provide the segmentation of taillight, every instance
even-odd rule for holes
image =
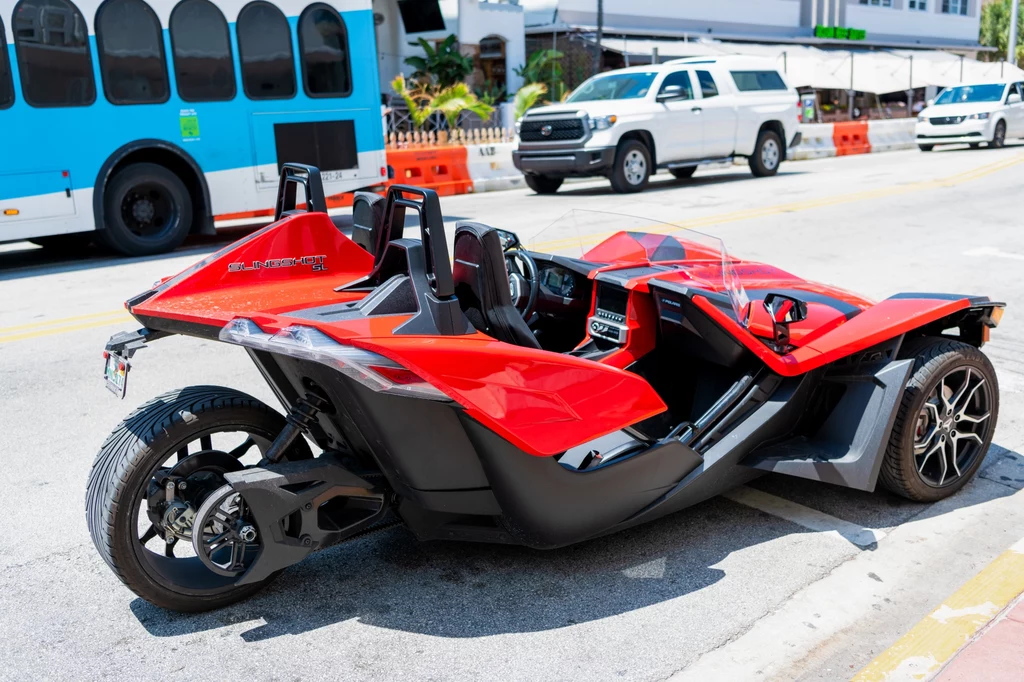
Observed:
[[[332,367],[374,391],[440,401],[450,402],[451,398],[407,368],[379,354],[339,343],[317,329],[299,325],[290,326],[274,334],[265,333],[252,319],[236,318],[226,325],[219,334],[219,339],[226,342],[315,362]]]
[[[798,117],[798,122],[803,123],[803,111],[802,100],[798,97],[797,103],[797,107],[798,111],[797,115]]]

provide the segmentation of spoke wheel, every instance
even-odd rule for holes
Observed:
[[[901,359],[914,359],[914,365],[899,407],[879,474],[879,482],[893,492],[916,501],[936,501],[949,496],[964,486],[976,474],[988,450],[998,415],[998,385],[994,369],[985,354],[975,347],[950,339],[923,337],[907,340],[900,352]]]
[[[951,371],[941,378],[924,404],[919,414],[915,433],[914,454],[920,477],[927,484],[938,488],[955,484],[981,453],[988,430],[987,422],[991,418],[989,389],[983,376],[969,367],[963,367]]]

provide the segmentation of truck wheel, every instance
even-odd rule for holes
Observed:
[[[930,152],[934,149],[934,145],[928,144],[921,144],[920,143],[919,148],[922,152]]]
[[[669,169],[669,172],[677,179],[687,179],[693,176],[698,167],[695,166],[690,166],[681,168]]]
[[[90,535],[100,556],[127,587],[151,604],[174,611],[195,612],[218,608],[247,597],[262,588],[277,575],[252,585],[236,586],[237,575],[222,575],[210,570],[193,551],[191,519],[207,498],[224,484],[223,474],[241,469],[259,459],[286,424],[285,418],[262,402],[237,390],[213,386],[195,386],[166,393],[139,407],[110,433],[96,457],[86,488],[86,518]],[[253,560],[262,545],[262,538],[247,541],[241,551],[241,564]],[[305,459],[311,456],[306,440],[299,438],[287,455],[288,459]],[[180,480],[172,492],[167,494],[162,483],[169,475]],[[234,555],[235,542],[225,548]]]
[[[551,177],[547,176],[527,174],[524,178],[527,185],[529,187],[538,194],[555,194],[564,181],[564,178]]]
[[[134,163],[120,170],[107,184],[104,194],[105,229],[98,231],[96,236],[103,244],[120,253],[131,256],[151,255],[171,251],[183,242],[191,228],[193,213],[191,198],[185,185],[177,175],[163,166],[151,163]]]
[[[763,177],[772,176],[777,173],[783,154],[782,142],[778,134],[770,130],[764,130],[759,135],[756,143],[754,153],[749,157],[748,161],[752,174],[756,177]]]
[[[636,140],[628,140],[620,145],[616,153],[613,168],[610,178],[612,189],[618,193],[633,193],[641,191],[646,187],[651,171],[651,159],[649,151],[644,144]]]
[[[1003,148],[1005,146],[1006,128],[1005,121],[1001,120],[997,122],[993,135],[993,139],[988,144],[988,148],[993,149]]]
[[[943,338],[926,337],[907,341],[900,353],[901,358],[914,358],[913,373],[905,389],[880,470],[879,482],[892,492],[915,501],[932,502],[946,498],[964,486],[977,472],[989,448],[998,414],[999,396],[995,371],[986,355],[976,348],[961,342]]]

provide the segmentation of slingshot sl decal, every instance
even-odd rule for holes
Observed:
[[[325,263],[326,255],[314,255],[312,256],[304,256],[296,258],[286,258],[262,260],[255,260],[250,263],[238,262],[228,264],[228,271],[233,272],[250,271],[264,269],[282,268],[300,266],[310,266],[313,272],[326,271],[327,269]]]

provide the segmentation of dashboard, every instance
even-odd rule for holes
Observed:
[[[573,298],[578,289],[574,273],[556,265],[545,265],[539,268],[539,277],[541,286],[547,293],[564,298]]]

